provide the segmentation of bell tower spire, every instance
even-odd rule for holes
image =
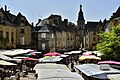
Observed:
[[[85,21],[84,18],[82,9],[82,5],[80,5],[80,10],[78,16],[78,21]]]
[[[78,15],[77,26],[77,30],[80,40],[79,39],[80,43],[78,44],[80,44],[80,48],[83,48],[84,44],[83,43],[83,38],[85,30],[85,21],[82,9],[82,5],[80,5],[80,7]]]

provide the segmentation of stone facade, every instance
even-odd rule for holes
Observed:
[[[62,18],[62,17],[58,15],[53,15],[53,14],[51,15],[47,18],[43,20],[40,20],[40,18],[35,28],[34,29],[33,33],[35,36],[35,34],[39,36],[41,36],[44,32],[46,36],[47,37],[43,39],[40,37],[38,37],[38,40],[36,37],[37,41],[35,42],[38,42],[38,47],[37,45],[38,50],[42,50],[42,43],[45,43],[46,46],[45,50],[48,51],[65,51],[79,49],[78,45],[77,47],[78,43],[77,45],[78,42],[76,40],[78,36],[76,35],[76,31],[75,31],[76,29],[74,24],[70,22],[69,23],[67,19],[66,18],[63,22],[61,18]]]
[[[16,37],[17,35],[17,44],[16,44],[18,48],[29,48],[29,47],[31,43],[31,38],[32,34],[31,36],[32,32],[31,34],[32,29],[31,25],[29,23],[25,17],[26,16],[24,16],[20,13],[19,12],[14,21],[14,24],[17,26],[15,26],[17,30]]]
[[[0,23],[0,48],[7,48],[8,46],[9,50],[11,48],[16,48],[16,28],[11,26],[1,25]],[[5,39],[9,39],[7,40],[9,41],[5,43]],[[8,38],[7,37],[8,34]],[[3,41],[4,39],[4,43]],[[6,45],[6,43],[7,43],[7,44]]]
[[[99,42],[100,38],[98,35],[102,30],[103,32],[103,28],[102,23],[101,21],[97,22],[93,22],[89,21],[88,23],[87,21],[86,27],[85,25],[86,30],[84,38],[84,48],[90,50],[95,50],[96,48],[96,44]]]
[[[116,12],[115,11],[109,20],[106,20],[102,23],[104,23],[103,27],[104,26],[106,32],[110,31],[112,28],[112,27],[120,24],[120,7],[119,7]]]
[[[31,26],[27,20],[25,16],[24,16],[19,12],[17,16],[13,14],[10,13],[10,10],[7,10],[7,6],[5,4],[5,8],[4,10],[1,6],[0,13],[0,26],[1,34],[4,36],[2,36],[3,38],[7,36],[7,39],[9,36],[9,44],[7,45],[12,46],[10,45],[15,44],[11,47],[17,48],[15,47],[20,48],[29,48],[31,41]],[[13,39],[10,39],[11,38]]]

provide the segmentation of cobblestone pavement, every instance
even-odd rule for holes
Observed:
[[[25,77],[20,77],[20,80],[36,80],[35,76],[34,78],[35,73],[27,73],[29,74]]]

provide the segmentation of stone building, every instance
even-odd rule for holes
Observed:
[[[112,28],[112,27],[120,24],[120,7],[119,7],[116,12],[114,12],[110,19],[106,21],[104,21],[104,27],[106,32],[110,31]]]
[[[17,38],[16,36],[17,40],[16,42],[17,42],[16,46],[17,44],[17,48],[29,48],[31,41],[31,30],[32,26],[30,24],[27,20],[25,16],[24,16],[19,12],[17,16],[15,18],[13,22],[14,23],[17,30],[16,34]]]
[[[34,26],[33,35],[35,39],[34,38],[36,45],[37,43],[36,47],[38,50],[45,51],[54,50],[55,48],[55,39],[54,32],[51,27],[50,25],[46,24],[42,24],[42,20],[35,28]]]
[[[4,10],[1,6],[0,13],[0,31],[1,29],[0,35],[4,38],[8,38],[9,43],[8,45],[13,47],[16,48],[28,48],[31,42],[31,26],[27,20],[25,16],[24,16],[19,12],[17,16],[13,14],[10,13],[10,10],[7,10],[7,6],[5,4],[5,8]]]
[[[16,48],[16,28],[14,27],[14,23],[13,25],[7,14],[8,10],[7,12],[6,7],[4,12],[3,8],[1,8],[0,11],[0,50],[1,48],[4,49],[8,49],[6,48],[11,49],[12,48]]]
[[[36,38],[37,41],[34,41],[39,44],[37,46],[38,50],[54,51],[66,51],[75,49],[79,49],[78,45],[79,45],[77,41],[75,40],[79,37],[76,35],[76,31],[75,31],[76,29],[74,24],[70,22],[69,23],[67,19],[64,19],[64,21],[62,21],[62,17],[59,15],[53,15],[53,14],[51,15],[47,18],[43,20],[41,20],[39,19],[38,23],[37,23],[35,28],[34,26],[33,36],[37,35],[35,36],[37,37],[33,37]],[[44,33],[45,37],[43,39],[42,36]]]
[[[98,34],[97,36],[98,32],[98,26],[99,22],[93,22],[89,21],[88,23],[87,21],[86,27],[85,25],[86,31],[84,38],[84,48],[90,50],[95,50],[95,47],[98,42]]]

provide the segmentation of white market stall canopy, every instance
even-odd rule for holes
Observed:
[[[0,59],[10,61],[15,61],[19,63],[23,60],[21,59],[14,59],[2,54],[0,54]]]
[[[108,75],[108,78],[111,80],[120,80],[120,74],[115,74],[111,75]]]
[[[84,80],[80,75],[74,72],[74,73],[69,70],[66,66],[66,65],[61,64],[47,63],[45,64],[35,64],[37,65],[33,68],[37,71],[35,72],[38,73],[38,79],[36,80]]]
[[[86,75],[89,76],[96,78],[103,79],[107,79],[107,75],[110,74],[120,74],[120,70],[115,69],[109,66],[109,68],[106,68],[106,66],[94,64],[83,64],[81,65],[75,65],[76,70],[77,69]],[[102,70],[102,69],[106,69],[106,70]],[[108,67],[108,66],[107,65],[107,67]],[[107,69],[108,69],[109,70],[107,70]]]
[[[70,55],[61,54],[60,56],[61,58],[65,58],[69,56]]]
[[[2,54],[0,54],[0,59],[7,60],[13,59],[9,57]]]
[[[81,54],[82,51],[72,51],[70,52],[65,52],[64,54],[70,55],[73,54]]]
[[[39,62],[57,62],[62,60],[64,58],[60,58],[60,56],[46,56],[44,57],[39,59]]]
[[[15,49],[13,50],[6,50],[0,51],[0,55],[1,54],[9,56],[13,56],[25,53],[27,53],[35,50],[28,49],[24,50],[25,49]]]
[[[38,72],[38,80],[84,80],[80,75],[76,73],[72,73],[72,72],[68,70],[56,69],[39,69]]]
[[[75,54],[79,54],[83,51],[72,51],[69,53]]]
[[[0,65],[18,65],[10,62],[9,62],[2,60],[0,60]]]
[[[46,63],[42,64],[36,64],[34,68],[34,70],[39,69],[61,69],[68,70],[68,69],[65,65],[52,63]]]

